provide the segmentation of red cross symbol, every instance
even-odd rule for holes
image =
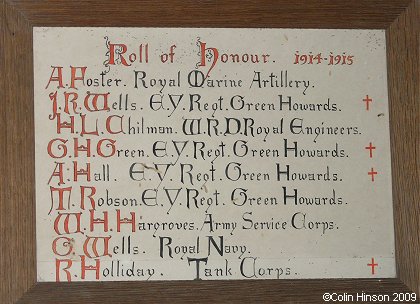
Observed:
[[[374,147],[370,141],[369,146],[365,147],[365,149],[369,150],[370,156],[371,159],[373,156],[373,150],[377,149],[376,148],[375,145]]]
[[[375,180],[375,175],[379,173],[375,171],[374,170],[372,167],[370,172],[368,172],[368,175],[371,175],[371,179],[373,183]]]
[[[371,260],[371,263],[366,265],[372,268],[372,275],[376,274],[375,273],[375,267],[379,265],[376,263],[375,262],[373,257]]]
[[[364,103],[365,101],[366,103],[366,110],[369,111],[369,103],[373,101],[373,99],[371,99],[367,94],[364,100],[363,98]]]

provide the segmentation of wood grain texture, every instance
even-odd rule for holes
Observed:
[[[19,302],[20,304],[29,303],[55,304],[60,303],[87,303],[91,304],[110,303],[122,303],[126,304],[137,303],[239,303],[323,303],[322,298],[323,293],[332,292],[353,294],[362,292],[374,294],[389,294],[393,292],[410,292],[407,288],[396,279],[388,279],[386,280],[272,280],[255,281],[179,281],[155,282],[74,283],[59,284],[47,283],[41,283],[31,292],[25,295]]]
[[[9,303],[18,299],[21,294],[30,288],[36,280],[35,257],[35,230],[34,165],[33,95],[32,40],[32,29],[30,23],[17,11],[10,5],[2,5],[3,14],[2,23],[2,67],[1,71],[2,85],[1,113],[2,117],[1,135],[2,157],[1,161],[4,167],[2,171],[1,208],[1,257],[2,279],[0,283],[1,287],[1,303]]]
[[[33,30],[27,20],[17,11],[9,5],[3,5],[4,14],[2,20],[2,39],[4,47],[2,61],[2,91],[4,95],[1,101],[1,114],[6,120],[2,123],[1,144],[5,150],[1,161],[5,167],[2,172],[1,223],[1,262],[2,274],[6,277],[1,281],[2,303],[9,303],[16,300],[19,296],[33,285],[36,279],[35,258],[35,237],[34,180],[34,143],[33,120],[33,93],[32,44],[31,39]]]
[[[392,158],[394,213],[397,255],[398,277],[414,290],[420,294],[420,154],[420,109],[420,39],[420,1],[414,1],[404,14],[402,14],[392,23],[387,32],[388,66],[388,78],[390,105],[391,154]]]
[[[73,26],[77,25],[90,26],[137,26],[156,27],[160,26],[171,27],[272,27],[323,28],[386,28],[407,6],[410,0],[372,0],[368,1],[354,0],[300,0],[296,1],[284,0],[193,0],[177,1],[135,0],[116,1],[112,0],[93,1],[45,0],[14,0],[9,2],[23,12],[28,21],[37,26]]]
[[[1,174],[0,177],[0,249],[0,289],[1,295],[8,291],[1,282],[4,282],[7,278],[7,274],[4,262],[6,258],[5,256],[6,252],[5,245],[5,236],[3,232],[6,228],[7,223],[3,219],[3,215],[6,211],[6,207],[4,203],[6,195],[6,186],[7,178],[6,174]],[[5,143],[6,133],[6,112],[0,110],[0,138],[1,142],[0,147],[0,172],[6,173],[6,162],[4,161],[6,158],[6,147]],[[6,97],[5,88],[6,83],[5,78],[5,48],[0,46],[0,106],[2,105]],[[1,45],[5,46],[4,28],[5,26],[5,7],[3,2],[0,8],[0,25]]]
[[[0,128],[1,183],[0,187],[0,303],[27,303],[198,303],[244,303],[322,303],[322,294],[326,292],[353,293],[359,292],[376,293],[409,291],[408,287],[420,293],[419,196],[419,62],[418,19],[419,1],[402,0],[372,1],[339,0],[277,1],[212,1],[206,0],[177,2],[173,1],[124,1],[18,0],[12,1],[0,0],[2,46],[0,46],[1,123]],[[215,281],[80,283],[64,284],[36,283],[35,243],[33,93],[32,26],[108,26],[247,27],[350,28],[376,28],[387,29],[391,126],[393,183],[397,252],[398,279],[374,280],[345,280]]]

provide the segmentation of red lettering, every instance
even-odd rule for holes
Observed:
[[[90,210],[90,231],[93,232],[94,230],[94,225],[97,224],[103,224],[103,231],[106,232],[108,231],[108,211],[104,211],[103,214],[103,219],[97,218],[95,218],[95,212],[94,210]]]
[[[51,74],[47,85],[45,88],[46,90],[52,81],[57,81],[58,83],[57,89],[58,88],[63,88],[62,70],[63,67],[59,66],[52,66],[53,69]],[[56,71],[57,73],[57,75],[55,77],[54,74]]]
[[[73,161],[74,169],[74,173],[73,180],[77,182],[79,176],[86,176],[87,181],[90,181],[91,179],[90,163],[86,163],[86,169],[78,169],[78,163],[77,161]]]
[[[76,233],[81,233],[81,212],[77,213],[59,213],[54,222],[54,229],[55,231],[58,235]]]
[[[110,157],[114,155],[116,151],[116,147],[115,146],[116,140],[106,139],[101,139],[97,144],[97,151],[98,155],[105,158]],[[105,142],[109,142],[104,145],[104,146],[108,148],[111,148],[111,152],[107,154],[104,154],[103,151],[103,145],[101,145]]]
[[[52,244],[52,249],[54,253],[55,254],[61,256],[66,256],[70,254],[73,250],[72,240],[73,242],[73,240],[67,237],[59,237],[55,239],[54,240]],[[57,242],[59,241],[63,241],[62,246],[62,248],[67,248],[65,252],[64,253],[60,253],[57,249]]]
[[[94,257],[107,256],[112,256],[109,252],[109,241],[111,238],[111,236],[107,237],[87,237],[84,243],[83,248],[85,255],[90,258]],[[102,250],[101,254],[99,254],[98,249],[98,241],[102,241]]]
[[[131,224],[132,228],[132,232],[135,232],[135,212],[130,212],[131,218],[132,219],[125,218],[121,218],[121,212],[120,210],[116,210],[117,214],[117,231],[120,232],[121,230],[121,224]]]
[[[96,188],[95,187],[85,186],[80,186],[81,196],[81,200],[80,205],[81,209],[85,210],[85,203],[84,205],[85,199],[86,196],[90,201],[91,207],[94,211],[95,209],[95,201],[93,197],[94,196],[96,192]],[[85,194],[85,190],[86,190],[88,189],[90,190],[90,194],[88,195]]]
[[[84,80],[85,74],[87,67],[76,67],[70,66],[71,70],[71,83],[70,88],[77,89],[75,85],[75,81],[77,80],[81,80],[84,85]],[[81,76],[76,76],[76,73],[79,68],[81,71]]]
[[[100,261],[99,259],[95,259],[96,265],[94,266],[90,265],[86,265],[86,260],[85,256],[81,255],[81,279],[85,279],[86,277],[86,271],[95,271],[96,275],[96,280],[99,280],[100,265]]]
[[[206,43],[204,43],[200,41],[200,45],[201,61],[199,65],[200,66],[205,66],[206,64],[207,57],[206,56],[206,52],[209,51],[213,52],[213,56],[211,56],[212,60],[211,66],[210,67],[206,75],[206,79],[209,76],[210,72],[214,67],[218,59],[219,55],[219,53],[217,49],[215,48],[206,48]]]
[[[48,143],[47,150],[50,157],[55,158],[62,158],[66,156],[67,154],[67,146],[64,144],[66,144],[68,140],[65,140],[60,138],[56,138],[54,139],[53,139]],[[52,150],[53,144],[57,143],[55,142],[60,142],[56,147],[56,148],[58,151],[62,151],[62,153],[58,155],[58,152],[56,155]]]
[[[70,200],[72,187],[62,188],[57,188],[50,186],[51,200],[51,208],[48,214],[50,214],[53,208],[54,204],[54,192],[58,192],[58,199],[59,201],[58,206],[56,210],[65,210],[64,207],[64,194],[65,192],[69,192],[67,203],[67,208],[70,209]]]
[[[128,64],[124,57],[123,58],[123,54],[127,52],[127,46],[124,44],[111,44],[110,42],[109,47],[110,55],[109,64],[111,65],[115,65],[115,57],[118,57],[121,61],[122,64],[126,66],[130,66],[132,64]]]
[[[65,262],[67,263],[67,267],[63,268],[62,271],[64,271],[66,274],[66,278],[67,282],[71,282],[71,275],[69,271],[68,270],[72,265],[72,260],[68,259],[60,260],[61,259],[56,259],[56,282],[60,282],[60,267],[61,263]]]

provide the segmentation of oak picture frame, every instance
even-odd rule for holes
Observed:
[[[323,303],[322,296],[325,292],[343,294],[390,294],[416,292],[419,304],[420,288],[420,142],[419,136],[420,116],[420,56],[419,51],[420,0],[311,0],[303,1],[273,0],[206,0],[194,1],[146,0],[142,1],[130,0],[75,1],[63,0],[0,0],[1,10],[0,81],[1,85],[0,168],[0,303],[7,303],[184,303]],[[397,277],[392,279],[357,279],[198,281],[124,282],[56,283],[37,283],[36,267],[34,129],[32,32],[34,26],[198,27],[211,27],[383,29],[386,33],[393,190]]]

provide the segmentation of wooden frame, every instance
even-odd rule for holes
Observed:
[[[2,303],[101,303],[178,302],[188,303],[209,302],[226,302],[237,303],[247,301],[268,303],[281,302],[322,303],[322,293],[329,292],[354,294],[362,292],[374,294],[391,294],[395,292],[417,292],[420,296],[420,199],[419,82],[419,39],[420,1],[416,0],[320,0],[294,1],[287,0],[213,1],[158,1],[112,0],[90,1],[50,0],[1,0],[1,38],[0,53],[1,89],[0,165],[1,179],[0,223],[0,298]],[[267,27],[308,28],[347,28],[386,29],[388,62],[388,76],[390,107],[394,209],[396,244],[397,279],[289,280],[237,281],[114,282],[106,283],[36,283],[34,148],[32,31],[33,26],[123,26],[146,27]]]

